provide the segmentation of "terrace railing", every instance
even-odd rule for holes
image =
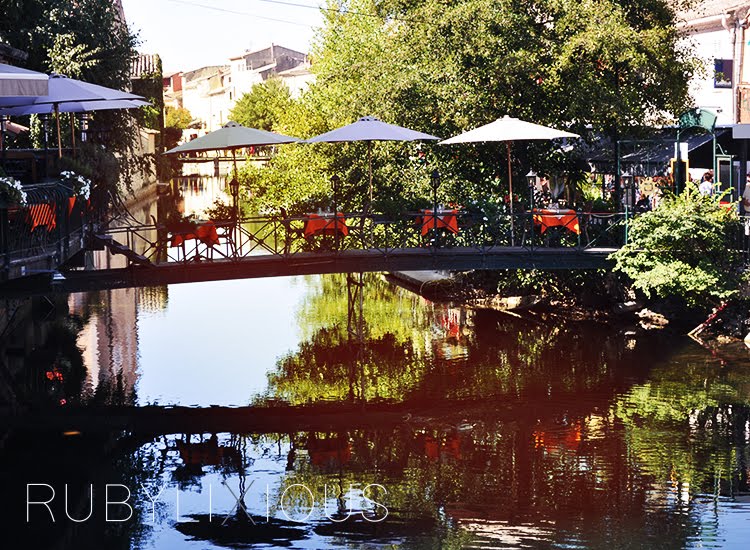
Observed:
[[[40,271],[56,269],[83,246],[84,227],[86,222],[87,201],[73,197],[71,189],[59,182],[24,186],[27,197],[27,204],[23,206],[0,205],[0,260],[1,264],[0,277],[4,280]]]
[[[416,212],[390,216],[346,212],[339,220],[339,231],[334,225],[333,216],[324,217],[328,224],[327,230],[317,233],[309,231],[310,216],[253,216],[234,221],[214,221],[198,223],[191,228],[170,228],[163,224],[126,225],[107,229],[105,234],[155,263],[205,261],[224,259],[237,259],[264,254],[286,256],[307,252],[341,253],[360,250],[377,251],[387,256],[397,250],[413,249],[432,250],[451,248],[473,249],[479,255],[501,246],[520,253],[546,248],[566,248],[582,250],[593,248],[619,248],[627,240],[628,213],[601,213],[580,211],[570,215],[559,225],[543,225],[545,220],[538,214],[522,213],[489,217],[479,212],[455,212],[457,233],[439,225],[434,217]],[[511,223],[514,227],[514,238],[511,234]]]

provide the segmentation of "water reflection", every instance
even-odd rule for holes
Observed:
[[[181,208],[180,213],[186,216],[192,216],[201,217],[209,209],[213,207],[216,201],[220,201],[226,204],[232,204],[224,176],[219,177],[202,175],[192,175],[175,178],[172,183],[172,188],[181,198]]]
[[[25,547],[190,548],[270,547],[301,548],[461,548],[476,547],[741,548],[749,534],[748,439],[750,435],[750,363],[745,348],[725,348],[718,356],[672,334],[633,334],[601,325],[565,322],[554,316],[521,318],[430,303],[371,274],[363,278],[362,303],[345,276],[238,281],[72,296],[64,302],[25,304],[34,322],[9,327],[3,340],[8,371],[24,407],[93,410],[128,415],[128,404],[258,405],[268,421],[248,434],[198,429],[193,433],[157,433],[164,430],[62,434],[44,426],[7,431],[0,454],[0,479],[8,494],[1,508],[14,537],[23,537]],[[102,500],[106,484],[123,484],[132,491],[133,519],[108,524]],[[31,524],[25,522],[26,483],[48,484],[58,491],[50,509],[60,521],[51,524],[47,508],[32,507]],[[92,520],[78,524],[65,519],[64,490],[68,482],[74,518],[87,516],[89,483],[95,485]],[[285,419],[293,410],[304,410],[314,428],[301,430]],[[202,427],[212,425],[207,409]],[[156,408],[154,419],[171,410]]]

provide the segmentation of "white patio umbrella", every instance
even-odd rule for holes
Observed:
[[[175,154],[204,151],[237,149],[245,147],[291,143],[301,141],[296,138],[272,132],[243,126],[233,121],[229,121],[221,128],[171,149],[163,154]]]
[[[104,100],[100,101],[93,100],[89,101],[73,101],[56,104],[45,103],[31,104],[4,108],[0,108],[0,115],[15,116],[21,116],[35,114],[48,114],[66,112],[71,114],[71,127],[73,143],[73,149],[75,152],[75,137],[72,119],[74,113],[83,113],[107,110],[115,110],[136,108],[151,105],[149,102],[141,100]],[[58,123],[58,149],[60,155],[61,153],[60,132]]]
[[[148,101],[140,100],[105,100],[101,101],[76,101],[60,103],[58,108],[59,112],[75,113],[92,112],[103,110],[128,109],[151,105]],[[51,114],[55,112],[54,104],[31,104],[29,105],[21,105],[12,107],[0,108],[0,115],[19,116],[34,114]]]
[[[272,132],[243,126],[236,122],[230,120],[221,128],[169,150],[164,153],[166,155],[217,150],[232,150],[235,174],[237,172],[235,150],[246,147],[292,143],[300,141],[300,139]]]
[[[506,143],[509,182],[510,204],[510,212],[513,213],[513,199],[511,153],[511,145],[513,141],[526,140],[548,140],[560,138],[579,138],[579,135],[509,117],[507,115],[493,122],[463,133],[440,142],[439,145],[446,145],[460,143],[489,142],[496,142],[501,141]],[[511,220],[511,245],[514,245],[513,225]]]
[[[437,140],[441,138],[384,122],[372,116],[366,116],[351,124],[305,140],[306,143],[323,143],[366,141],[368,146],[369,201],[372,202],[372,141],[400,141]]]
[[[59,115],[61,105],[73,102],[90,102],[120,100],[144,100],[145,98],[141,96],[70,78],[63,75],[53,74],[49,76],[48,85],[48,94],[29,98],[19,101],[16,97],[11,101],[4,101],[0,97],[0,107],[8,107],[22,105],[51,105],[57,120],[58,144],[58,155],[62,156],[60,133]]]
[[[45,74],[5,64],[0,64],[0,105],[11,103],[28,101],[29,97],[34,97],[48,94],[48,81],[49,77]]]
[[[0,64],[0,105],[8,105],[29,102],[34,97],[48,93],[48,81],[49,77],[45,74],[5,64]],[[0,150],[4,149],[4,132],[6,128],[4,119],[0,123]]]

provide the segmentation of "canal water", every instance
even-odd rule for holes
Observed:
[[[2,428],[0,464],[4,548],[222,549],[227,548],[414,548],[746,548],[750,539],[750,350],[739,344],[712,351],[676,334],[565,320],[557,316],[518,316],[430,302],[374,273],[361,276],[334,275],[217,282],[101,292],[7,303],[0,396],[3,407],[29,408],[38,421]],[[55,422],[56,414],[80,417],[80,430],[62,430]],[[147,412],[137,428],[124,429],[120,421],[135,411]],[[192,429],[180,405],[198,415],[202,428]]]

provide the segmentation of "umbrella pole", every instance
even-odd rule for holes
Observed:
[[[238,194],[239,184],[235,183],[232,187],[234,218],[233,233],[232,237],[236,247],[239,239],[238,224],[239,226],[239,213]],[[237,178],[236,151],[233,147],[232,151],[233,163],[233,176],[232,180],[236,182]]]
[[[373,198],[372,173],[372,141],[368,141],[368,161],[369,183],[369,201],[367,209],[368,213],[370,210]]]
[[[511,141],[506,142],[507,160],[508,166],[509,188],[509,193],[510,201],[509,199],[510,213],[510,226],[511,246],[515,246],[514,231],[514,211],[512,179],[511,151]]]
[[[58,158],[62,158],[61,135],[60,123],[60,119],[59,104],[55,103],[54,108],[56,121],[56,125],[58,142]]]
[[[69,115],[70,115],[71,137],[73,155],[74,159],[76,155],[76,150],[75,127],[75,122],[74,113],[70,111]]]

